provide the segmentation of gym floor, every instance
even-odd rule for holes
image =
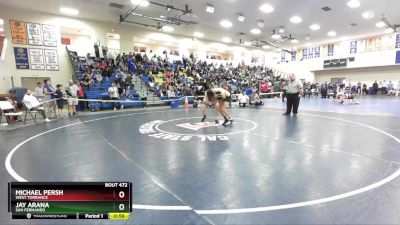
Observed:
[[[102,221],[67,221],[71,224],[383,224],[400,224],[400,103],[399,98],[368,97],[361,100],[360,105],[336,104],[327,99],[301,99],[300,114],[296,117],[282,116],[284,104],[277,100],[267,100],[263,107],[241,109],[234,107],[230,111],[234,123],[228,126],[214,125],[215,111],[209,110],[208,122],[200,124],[201,115],[197,109],[186,109],[171,110],[166,108],[94,113],[10,131],[0,131],[1,159],[5,164],[0,171],[1,198],[0,203],[0,224],[66,224],[66,221],[13,221],[7,211],[7,181],[131,181],[133,185],[133,211],[131,220],[122,222]]]

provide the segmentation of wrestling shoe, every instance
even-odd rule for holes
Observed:
[[[232,123],[234,121],[231,119],[225,119],[224,123],[222,125],[224,126],[228,124],[228,123]]]

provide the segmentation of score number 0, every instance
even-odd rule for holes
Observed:
[[[125,192],[124,191],[120,191],[118,195],[119,197],[119,198],[123,199],[125,196]],[[119,210],[123,211],[125,209],[125,205],[123,204],[119,204]]]

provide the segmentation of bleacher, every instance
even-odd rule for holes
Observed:
[[[152,71],[147,71],[147,74],[142,74],[144,75],[140,76],[143,82],[148,86],[150,91],[154,92],[162,101],[174,100],[178,100],[180,104],[184,104],[185,100],[185,96],[181,93],[180,94],[176,93],[176,97],[170,98],[167,96],[161,96],[160,92],[159,91],[156,87],[152,88],[149,87],[149,84],[150,80],[149,75],[148,75]],[[188,84],[192,84],[192,80],[190,80],[194,78],[189,78],[186,73],[179,72],[181,82],[186,85]],[[159,72],[155,78],[154,82],[158,85],[156,86],[161,86],[163,82],[163,79],[165,76],[164,72]],[[188,103],[192,105],[194,101],[194,97],[188,97]],[[173,63],[172,68],[176,67],[175,63],[174,65]]]
[[[117,69],[111,77],[105,77],[101,83],[95,83],[86,88],[85,89],[87,99],[94,100],[109,100],[110,96],[108,92],[108,89],[115,80],[121,77],[120,70]],[[121,102],[117,105],[123,105],[124,108],[139,107],[144,107],[146,103],[142,102],[131,102],[134,101],[140,101],[140,98],[134,96],[138,96],[137,91],[133,88],[129,90],[129,93],[127,93],[118,100],[127,100],[127,102]],[[113,103],[109,102],[100,102],[90,101],[89,106],[90,110],[107,109],[112,108]]]
[[[108,88],[111,87],[112,82],[116,81],[117,79],[121,77],[121,72],[118,68],[111,77],[104,77],[101,83],[94,83],[85,88],[86,98],[89,102],[89,110],[111,109],[113,104],[110,102],[99,101],[102,100],[109,100],[110,96],[108,92]],[[70,51],[67,47],[67,50],[70,60],[75,72],[76,78],[74,79],[83,80],[87,65],[86,64],[86,57],[79,57],[77,53],[73,51]],[[138,96],[137,91],[132,88],[131,90],[118,100],[128,100],[130,101],[118,103],[118,106],[122,104],[124,108],[137,107],[144,107],[146,103],[142,102],[131,102],[134,101],[139,101],[140,98],[134,96]],[[95,100],[99,100],[98,102]],[[147,81],[148,84],[148,78]]]
[[[89,103],[90,110],[107,109],[111,108],[113,104],[111,102],[93,101],[94,100],[109,100],[108,88],[110,87],[112,82],[118,81],[121,76],[121,72],[116,69],[111,77],[103,77],[102,82],[95,82],[85,89],[87,99],[91,100]],[[150,77],[149,74],[153,73],[150,69],[150,63],[146,62],[144,65],[145,72],[137,77],[140,79],[140,86],[145,85],[147,90],[153,93],[153,99],[154,101],[149,104],[153,104],[159,100],[166,102],[163,104],[168,104],[172,101],[177,101],[182,105],[185,101],[185,97],[181,90],[176,93],[176,97],[170,98],[167,96],[161,96],[160,87],[162,86],[164,78],[169,75],[161,71],[154,77],[155,86],[150,87]],[[67,48],[74,71],[77,79],[82,80],[85,75],[86,66],[86,57],[79,57],[76,52],[71,51]],[[131,89],[125,96],[121,97],[120,100],[130,100],[130,101],[118,103],[124,106],[124,108],[135,107],[143,107],[147,104],[145,102],[141,102],[135,89]],[[193,77],[189,76],[186,71],[179,70],[179,82],[187,86],[189,84],[194,85]],[[240,90],[244,92],[249,96],[253,96],[248,87],[242,87],[238,82],[230,81],[230,84],[234,86],[236,90]],[[132,61],[128,60],[127,70],[132,74],[136,74],[137,70],[136,66]],[[173,62],[166,71],[181,66]],[[188,101],[191,105],[194,101],[194,97],[188,97]],[[130,102],[132,101],[139,101],[137,102]]]

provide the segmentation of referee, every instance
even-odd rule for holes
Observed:
[[[303,85],[301,81],[297,80],[294,74],[290,74],[289,77],[286,88],[287,96],[286,94],[287,100],[287,107],[286,112],[282,115],[289,116],[291,113],[293,107],[293,115],[297,116],[300,101],[300,97],[299,96],[303,91]]]

